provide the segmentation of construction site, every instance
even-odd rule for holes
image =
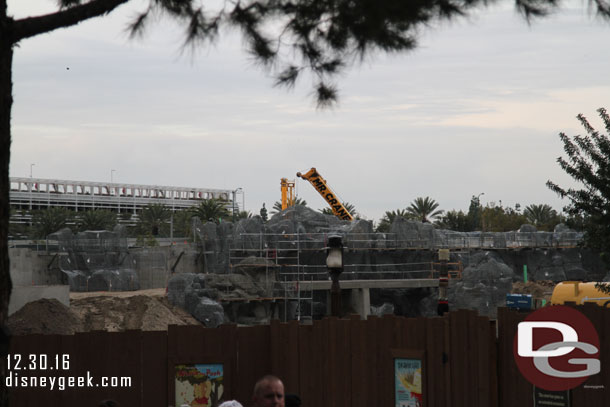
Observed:
[[[582,235],[559,224],[553,232],[539,232],[529,225],[504,233],[456,232],[400,217],[393,220],[388,233],[375,232],[371,221],[354,219],[314,169],[303,175],[327,201],[334,215],[324,214],[295,203],[290,181],[282,179],[282,209],[265,222],[261,216],[217,223],[193,218],[192,239],[163,239],[157,247],[143,247],[125,234],[126,225],[119,225],[112,231],[74,232],[68,228],[52,233],[43,241],[10,244],[11,276],[14,284],[8,326],[15,338],[11,353],[31,352],[40,335],[46,335],[46,352],[67,354],[78,362],[72,373],[86,371],[129,374],[130,388],[57,392],[50,399],[44,389],[13,388],[11,405],[25,405],[44,396],[53,405],[88,404],[109,396],[129,405],[196,405],[193,387],[206,378],[182,379],[196,369],[219,369],[222,381],[215,380],[208,406],[215,406],[228,397],[246,400],[256,378],[271,371],[285,379],[286,390],[300,394],[308,405],[346,406],[392,404],[390,367],[398,360],[410,360],[418,370],[403,378],[413,400],[432,406],[508,407],[530,405],[531,385],[517,375],[510,350],[516,324],[530,311],[550,303],[595,302],[605,307],[610,298],[600,296],[591,282],[609,278],[598,255],[580,246]],[[139,198],[163,200],[172,195],[140,187]],[[595,305],[586,312],[599,322],[610,316]],[[574,391],[574,400],[601,400],[604,396]],[[346,394],[346,398],[321,398],[320,389],[333,394]],[[523,397],[509,396],[506,389],[518,389]],[[114,190],[106,187],[91,190],[97,194]],[[197,200],[197,191],[186,198]],[[593,381],[603,387],[601,376]],[[329,382],[325,377],[344,377]]]

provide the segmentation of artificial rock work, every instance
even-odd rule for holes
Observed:
[[[295,315],[296,302],[276,300],[296,296],[292,280],[329,279],[326,270],[326,243],[329,235],[338,234],[343,239],[345,269],[340,279],[394,279],[429,278],[430,265],[438,260],[438,248],[451,249],[450,262],[462,265],[462,279],[451,279],[449,291],[450,309],[476,309],[482,315],[494,317],[497,307],[505,305],[505,297],[515,283],[524,281],[526,268],[528,280],[557,282],[567,280],[599,281],[605,277],[605,269],[597,254],[575,246],[582,236],[560,224],[553,232],[537,232],[532,225],[524,225],[518,231],[502,233],[458,232],[436,229],[431,225],[399,218],[394,221],[389,233],[374,233],[372,222],[364,220],[343,221],[302,206],[295,206],[276,214],[267,222],[256,216],[233,223],[194,222],[195,243],[180,248],[185,254],[181,261],[169,261],[173,248],[150,248],[143,254],[129,248],[120,228],[112,232],[85,232],[74,235],[68,230],[63,230],[49,237],[58,241],[60,251],[54,265],[68,276],[71,291],[113,291],[138,290],[144,272],[150,272],[150,289],[167,285],[169,302],[183,308],[206,326],[215,326],[228,321],[247,324],[265,321],[278,316],[289,319]],[[436,312],[438,290],[433,288],[389,289],[370,289],[371,310],[373,314],[393,313],[408,316],[433,316]],[[316,291],[298,312],[318,317],[325,313],[326,293]],[[162,250],[168,250],[169,255],[150,264]]]
[[[204,271],[211,273],[231,273],[235,266],[230,259],[242,252],[263,256],[298,253],[298,261],[304,273],[300,278],[325,279],[329,278],[323,272],[326,256],[324,239],[331,234],[341,234],[345,246],[344,259],[345,269],[340,279],[423,278],[429,277],[416,268],[404,265],[436,262],[438,248],[451,248],[451,263],[460,263],[463,268],[462,278],[450,281],[449,298],[451,309],[467,308],[476,310],[482,315],[495,317],[497,308],[505,305],[506,294],[511,292],[513,284],[527,279],[531,281],[602,280],[606,272],[597,254],[576,246],[583,236],[559,224],[553,232],[538,232],[532,225],[524,225],[517,231],[502,233],[469,232],[465,233],[435,229],[433,225],[397,218],[392,225],[389,233],[374,233],[372,223],[364,220],[342,221],[299,205],[276,214],[265,224],[258,216],[235,223],[205,224],[198,228],[205,254]],[[438,291],[429,287],[417,289],[371,290],[372,314],[382,314],[392,310],[395,314],[409,316],[435,316]],[[293,268],[276,260],[275,272],[280,276],[294,279]],[[323,296],[314,296],[315,302],[324,301]],[[313,308],[320,309],[317,303]]]

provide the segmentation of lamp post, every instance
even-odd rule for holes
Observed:
[[[30,166],[30,178],[34,177],[33,176],[33,166],[35,166],[35,163],[31,163]]]
[[[332,235],[328,237],[327,258],[326,260],[328,272],[332,281],[331,288],[331,316],[340,317],[341,311],[341,290],[339,281],[339,277],[343,270],[343,248],[342,237],[339,235]]]
[[[439,276],[439,296],[437,308],[437,315],[441,316],[445,313],[449,311],[448,294],[447,295],[448,285],[448,263],[450,259],[450,249],[439,249],[438,254],[439,261],[440,265]]]
[[[110,176],[111,180],[111,183],[113,183],[113,173],[117,171],[115,169],[111,169],[110,173],[111,177]]]

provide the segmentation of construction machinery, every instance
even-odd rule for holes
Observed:
[[[343,220],[353,221],[353,217],[350,213],[339,200],[336,195],[330,188],[322,177],[317,171],[316,168],[312,168],[304,174],[297,172],[297,176],[310,182],[312,185],[326,201],[332,209],[334,215]]]
[[[586,303],[595,303],[604,307],[610,307],[610,294],[603,292],[595,286],[599,283],[593,282],[565,281],[557,284],[554,289],[551,298],[551,304],[556,305],[563,304],[566,302],[573,302],[579,305]]]
[[[294,205],[295,199],[294,193],[295,181],[289,181],[285,178],[281,178],[281,205],[282,205],[281,209],[284,210],[289,207]]]

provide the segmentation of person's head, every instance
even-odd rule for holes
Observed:
[[[222,403],[221,403],[219,407],[243,407],[242,404],[235,400],[229,400],[231,401],[226,401]]]
[[[254,388],[253,397],[253,407],[284,407],[284,386],[282,382],[277,376],[267,375],[257,381]]]

